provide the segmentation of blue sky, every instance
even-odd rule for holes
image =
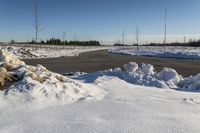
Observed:
[[[164,17],[164,9],[167,8],[168,20],[168,41],[182,41],[184,36],[191,38],[195,37],[198,38],[200,33],[200,0],[38,0],[38,3],[41,15],[42,24],[45,29],[39,34],[39,38],[44,39],[44,40],[53,37],[62,38],[62,31],[66,30],[66,39],[72,40],[76,34],[77,39],[82,40],[95,39],[109,42],[120,40],[122,32],[125,29],[126,39],[127,42],[134,42],[135,38],[134,36],[136,27],[138,27],[140,31],[140,41],[143,42],[147,41],[152,42],[160,41],[162,40]],[[19,41],[23,41],[30,40],[34,37],[33,18],[32,10],[33,6],[33,0],[0,0],[0,41],[8,41],[12,39]]]

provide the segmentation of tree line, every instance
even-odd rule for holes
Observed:
[[[196,47],[200,47],[200,40],[190,40],[189,42],[182,43],[180,42],[176,42],[168,43],[165,45],[170,46],[183,46]],[[150,44],[146,44],[143,46],[163,46],[163,43],[148,43]]]
[[[45,41],[42,40],[42,41],[36,43],[34,40],[30,42],[27,43],[32,44],[41,44],[56,45],[64,45],[79,46],[99,46],[101,45],[99,41],[94,40],[86,41],[65,41],[67,40],[63,41],[60,39],[52,38],[50,39],[49,39]]]

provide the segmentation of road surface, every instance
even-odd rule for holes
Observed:
[[[131,61],[137,62],[138,64],[145,63],[149,63],[155,66],[156,71],[160,71],[163,67],[165,63],[163,58],[148,57],[134,56],[125,55],[113,54],[109,53],[105,50],[99,50],[101,51],[96,51],[85,53],[80,54],[79,56],[69,57],[65,57],[46,59],[30,59],[24,60],[27,64],[32,65],[40,64],[46,67],[50,70],[57,73],[64,74],[66,73],[79,71],[82,72],[92,72],[118,67],[123,68],[123,65]],[[200,62],[199,60],[179,59],[175,59],[169,58],[171,59],[167,59],[167,61],[168,67],[176,69],[178,73],[184,76],[184,77],[192,75],[197,75],[195,74],[200,73]]]

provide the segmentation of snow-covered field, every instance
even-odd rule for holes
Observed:
[[[44,46],[38,45],[37,47],[35,46],[31,46],[27,47],[19,46],[5,47],[1,46],[1,48],[14,55],[21,59],[43,58],[53,58],[67,56],[77,56],[82,53],[93,51],[102,50],[108,50],[108,52],[116,54],[134,55],[138,56],[142,56],[163,57],[175,58],[190,59],[200,59],[200,48],[188,47],[167,47],[167,52],[165,52],[165,48],[161,47],[151,46],[140,46],[140,50],[138,52],[136,47],[134,46],[115,47],[111,46],[83,46],[85,47],[79,46],[74,47],[72,46],[49,46],[51,45]]]
[[[174,69],[166,68],[160,72],[155,72],[153,66],[149,64],[144,64],[141,66],[133,62],[124,65],[125,72],[118,68],[92,73],[77,73],[69,78],[49,71],[41,65],[35,66],[28,66],[12,54],[1,50],[0,61],[2,66],[8,70],[8,75],[16,77],[13,82],[8,82],[5,87],[5,90],[0,92],[0,133],[36,133],[42,133],[46,132],[51,133],[64,133],[68,132],[73,133],[131,133],[135,132],[142,133],[199,133],[200,129],[200,97],[199,93],[200,89],[200,74],[193,77],[184,78],[178,74]],[[1,81],[3,76],[1,73],[0,79]]]
[[[15,55],[16,56],[21,59],[25,59],[40,58],[53,58],[65,56],[77,56],[82,53],[99,50],[104,50],[109,49],[109,47],[97,46],[83,46],[85,47],[79,46],[74,47],[72,46],[48,46],[41,46],[40,48],[40,45],[36,47],[15,47],[17,46],[9,47],[2,47],[2,49],[4,49],[8,52]]]
[[[165,53],[165,49],[164,47],[148,46],[140,46],[140,48],[138,52],[136,47],[129,47],[117,48],[109,50],[110,53],[119,54],[131,55],[138,56],[145,56],[158,57],[162,58],[165,57],[172,58],[189,59],[200,59],[200,48],[192,47],[167,47]]]

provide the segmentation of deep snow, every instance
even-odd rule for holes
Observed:
[[[184,92],[168,89],[161,89],[138,86],[130,84],[116,77],[103,76],[99,77],[91,84],[108,92],[106,97],[99,101],[81,101],[68,105],[55,105],[51,107],[43,108],[38,108],[30,103],[21,103],[13,99],[10,100],[11,103],[2,105],[1,101],[0,116],[0,133],[7,133],[16,132],[25,133],[45,133],[43,132],[53,133],[57,132],[62,133],[70,132],[71,133],[113,133],[134,133],[132,132],[142,133],[199,133],[200,127],[200,118],[199,114],[200,108],[200,101],[198,93],[188,92]],[[42,102],[37,104],[43,104]]]

